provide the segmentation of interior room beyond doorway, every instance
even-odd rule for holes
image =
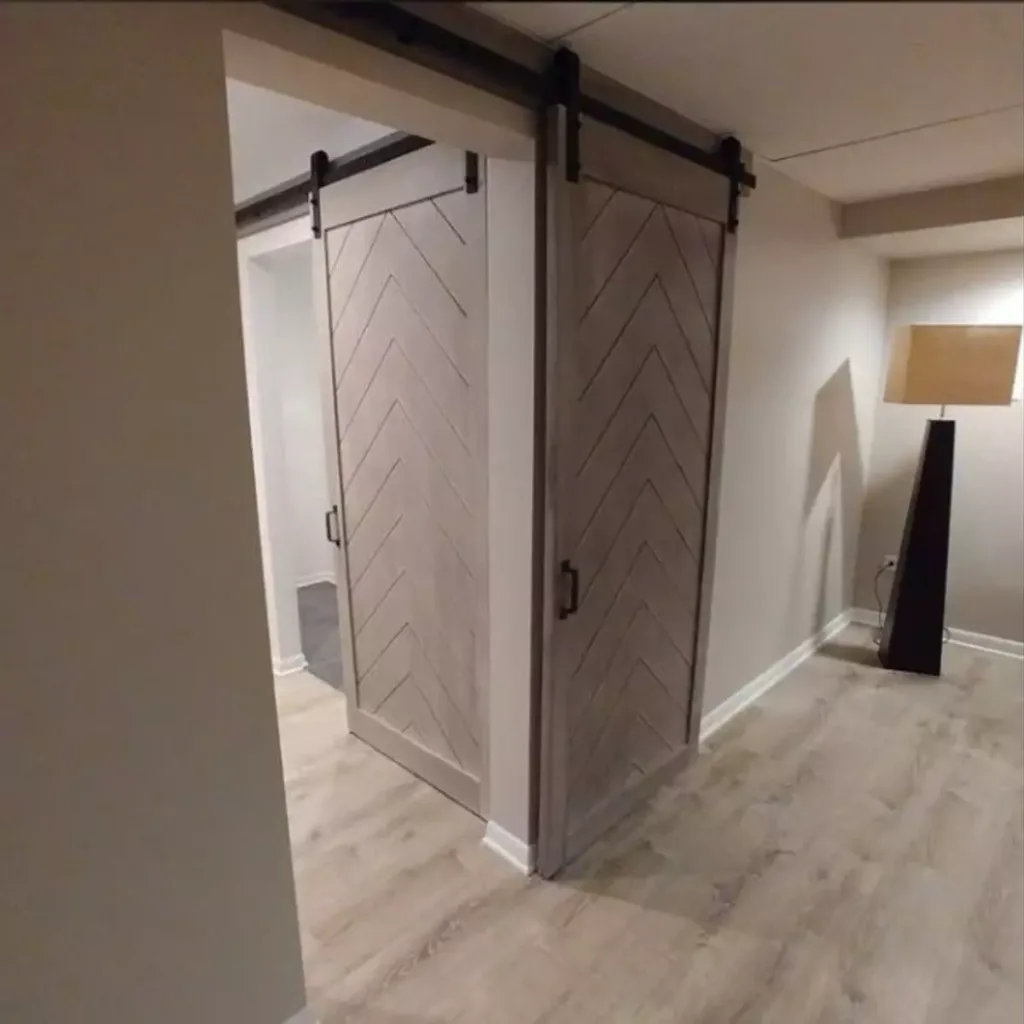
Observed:
[[[324,511],[329,507],[327,479],[329,460],[324,438],[318,341],[313,305],[312,241],[305,239],[264,253],[249,260],[244,272],[248,279],[250,305],[247,338],[255,470],[260,482],[264,575],[274,671],[278,677],[306,669],[338,689],[342,685],[333,550],[324,533]]]
[[[279,678],[304,669],[340,691],[343,686],[333,545],[326,536],[324,515],[330,507],[328,479],[332,464],[324,429],[323,366],[313,292],[313,240],[307,219],[300,214],[296,221],[263,231],[240,243],[240,272],[248,305],[247,353],[254,459],[260,502],[265,587],[274,671]],[[309,154],[320,148],[336,157],[390,133],[388,128],[293,99],[270,90],[230,79],[226,82],[231,142],[234,201],[236,206],[308,170]]]

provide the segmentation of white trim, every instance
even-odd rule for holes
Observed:
[[[295,582],[296,589],[300,589],[320,583],[328,582],[332,584],[336,584],[336,576],[334,571],[330,569],[308,574],[307,576],[301,577]]]
[[[735,716],[759,699],[812,655],[823,645],[851,622],[851,614],[848,610],[839,614],[816,634],[806,640],[730,697],[702,717],[699,741],[703,743]]]
[[[283,1023],[285,1024],[319,1024],[318,1019],[311,1008],[306,1007]]]
[[[1024,642],[972,632],[949,627],[949,642],[962,646],[987,652],[1024,660]],[[852,608],[850,618],[851,622],[878,629],[878,616],[877,612],[861,608]]]
[[[1024,660],[1024,642],[951,628],[950,633],[951,641],[957,645],[1014,658],[1020,660]]]
[[[283,659],[279,658],[273,659],[273,670],[275,677],[283,677],[292,675],[305,670],[308,666],[308,662],[304,654],[300,653]]]
[[[535,867],[534,848],[518,838],[493,821],[488,821],[481,844],[505,860],[524,875],[533,874]]]

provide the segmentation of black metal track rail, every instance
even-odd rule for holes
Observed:
[[[308,173],[288,180],[277,186],[253,197],[235,207],[235,219],[236,229],[243,230],[263,221],[270,220],[307,205],[310,188],[310,178]]]
[[[592,118],[643,141],[659,149],[664,150],[726,177],[744,187],[752,188],[756,186],[756,178],[740,160],[738,164],[732,164],[725,151],[723,144],[730,145],[729,140],[738,145],[734,137],[728,136],[721,140],[717,149],[711,153],[656,127],[641,121],[605,103],[583,94],[580,99],[580,111],[583,116]]]
[[[372,44],[388,39],[403,49],[421,49],[472,71],[472,82],[534,110],[541,103],[564,103],[572,97],[565,94],[566,76],[557,72],[558,58],[555,53],[552,73],[539,72],[394,3],[365,0],[342,2],[311,2],[307,0],[267,0],[269,5],[327,28],[348,34]],[[728,178],[738,187],[756,187],[756,178],[735,155],[737,143],[729,137],[713,151],[707,151],[585,93],[578,96],[579,113]]]
[[[367,171],[396,159],[432,145],[434,141],[412,134],[397,131],[335,160],[318,159],[319,154],[315,154],[311,162],[311,172],[291,179],[246,201],[235,208],[236,229],[241,230],[307,205],[322,187]]]

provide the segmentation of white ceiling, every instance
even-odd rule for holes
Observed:
[[[308,171],[310,155],[321,148],[335,158],[389,133],[392,129],[351,117],[268,90],[234,80],[227,79],[227,97],[234,191],[236,203]]]
[[[881,235],[858,239],[858,243],[892,259],[907,259],[943,254],[1024,249],[1024,216],[1000,220],[974,223]]]
[[[628,3],[581,2],[481,2],[468,4],[503,21],[538,39],[549,41],[561,38],[615,12],[632,5]]]
[[[718,132],[735,132],[745,144],[789,175],[834,199],[847,201],[1007,174],[1024,169],[1024,3],[574,3],[484,2],[471,5],[545,41],[564,40],[591,66]]]
[[[833,198],[848,202],[900,192],[916,191],[1010,175],[1024,167],[1024,108],[1012,107],[1006,110],[949,121],[937,126],[922,127],[864,142],[822,150],[818,153],[775,162],[777,168]]]

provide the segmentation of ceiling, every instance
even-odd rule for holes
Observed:
[[[708,4],[480,2],[471,5],[545,42],[566,41],[591,66],[718,132],[735,132],[749,147],[780,170],[834,200],[848,202],[1024,172],[1024,3],[748,3]],[[227,93],[235,199],[236,203],[307,171],[311,152],[323,148],[334,158],[389,133],[391,129],[228,78]],[[1024,245],[1024,222],[1018,219],[880,236],[863,243],[894,259],[932,253],[1017,247]]]
[[[310,155],[321,148],[335,158],[391,132],[390,128],[374,124],[239,81],[227,79],[227,98],[235,204],[308,171]]]
[[[841,202],[994,177],[1024,170],[1024,3],[580,3],[480,2],[471,5],[542,40],[567,42],[588,65],[718,132],[731,132],[786,174]]]

